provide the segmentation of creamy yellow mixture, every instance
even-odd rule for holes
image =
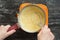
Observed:
[[[21,12],[18,17],[19,24],[20,24],[22,29],[27,32],[31,32],[31,33],[39,31],[41,28],[45,23],[45,15],[43,11],[39,8],[35,6],[27,6],[29,7],[25,7]]]

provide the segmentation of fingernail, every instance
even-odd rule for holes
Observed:
[[[16,32],[17,31],[13,29],[13,30],[10,31]]]
[[[43,27],[48,28],[48,26],[46,25]]]

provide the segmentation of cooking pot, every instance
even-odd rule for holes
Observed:
[[[18,30],[16,29],[20,28],[26,32],[30,33],[34,33],[39,31],[43,26],[44,28],[44,25],[47,25],[48,27],[48,9],[46,5],[42,4],[36,4],[28,3],[24,3],[20,5],[19,9],[19,13],[17,15],[18,23],[17,23],[9,28],[8,31],[12,30],[13,29]]]

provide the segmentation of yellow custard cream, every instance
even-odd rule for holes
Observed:
[[[18,17],[18,20],[21,27],[24,31],[32,33],[37,32],[42,28],[40,27],[43,27],[45,23],[45,16],[44,11],[40,8],[36,6],[30,5],[32,6],[28,6],[24,8],[21,12]]]

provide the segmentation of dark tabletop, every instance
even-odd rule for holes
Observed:
[[[24,2],[38,3],[41,3],[47,5],[47,6],[49,10],[49,26],[54,34],[55,36],[55,40],[60,40],[60,3],[59,5],[60,1],[60,0],[0,0],[0,26],[2,24],[7,25],[8,24],[12,25],[16,23],[17,23],[16,12],[17,14],[19,10],[18,9],[19,5]],[[4,40],[37,40],[37,33],[32,34],[28,33],[25,32],[20,29],[18,30],[16,30],[18,31]]]

